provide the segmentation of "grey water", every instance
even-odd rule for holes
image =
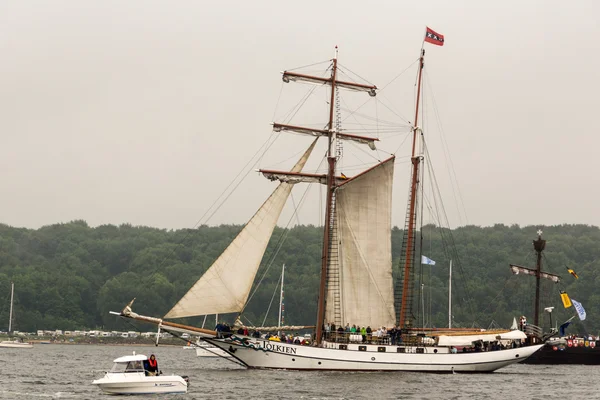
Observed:
[[[191,384],[186,395],[168,395],[140,396],[146,398],[189,399],[374,399],[493,399],[508,398],[531,399],[600,399],[597,383],[600,379],[600,366],[538,366],[517,364],[489,374],[441,374],[390,372],[379,373],[307,372],[276,370],[248,370],[224,359],[197,358],[193,350],[185,350],[180,347],[67,345],[39,345],[31,349],[0,349],[0,399],[106,399],[114,397],[103,394],[99,389],[91,384],[92,380],[102,377],[104,372],[112,367],[112,359],[129,354],[155,354],[159,361],[159,368],[166,374],[189,375]]]

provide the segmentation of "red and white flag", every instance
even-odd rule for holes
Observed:
[[[438,33],[427,27],[426,29],[425,42],[431,43],[435,45],[442,46],[444,45],[444,36]]]

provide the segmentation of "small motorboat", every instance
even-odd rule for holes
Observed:
[[[161,374],[154,376],[148,376],[144,368],[144,363],[147,359],[146,355],[136,354],[134,351],[133,355],[121,357],[114,360],[114,364],[111,370],[105,374],[103,378],[93,381],[92,384],[98,386],[104,392],[110,394],[122,394],[126,395],[139,394],[174,393],[186,393],[189,385],[188,376],[166,375]]]

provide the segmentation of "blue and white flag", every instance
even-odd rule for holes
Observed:
[[[421,264],[430,265],[435,265],[436,263],[435,261],[430,259],[427,257],[422,255],[421,258]]]
[[[579,317],[582,321],[586,319],[586,312],[581,303],[573,299],[571,299],[571,301],[575,308],[577,312]]]
[[[565,332],[566,328],[572,323],[569,321],[568,321],[564,323],[559,327],[559,335],[560,337],[564,337],[565,336]]]

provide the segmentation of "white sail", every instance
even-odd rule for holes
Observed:
[[[341,304],[342,322],[375,328],[383,326],[390,327],[395,326],[394,298],[392,282],[391,234],[392,184],[394,164],[394,156],[341,185],[336,191],[336,206],[339,243],[339,268],[341,291]],[[326,321],[335,321],[335,307],[331,291],[336,288],[328,288],[326,314]]]
[[[177,318],[200,315],[223,313],[238,312],[243,309],[259,266],[275,226],[292,189],[293,185],[288,183],[280,183],[271,195],[244,227],[232,242],[204,274],[172,309],[166,314],[164,318]],[[315,140],[294,167],[291,172],[301,172],[316,143]]]
[[[510,328],[512,330],[516,330],[518,329],[517,320],[516,322],[516,317],[514,317],[513,320],[512,324]]]

